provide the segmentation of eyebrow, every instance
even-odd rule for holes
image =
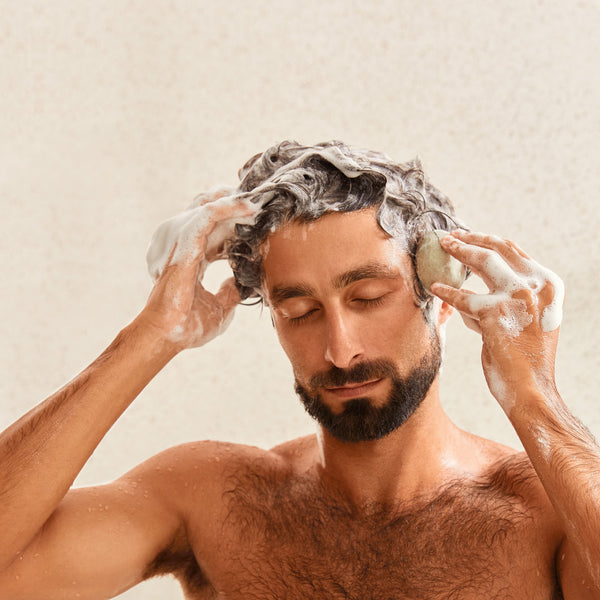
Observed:
[[[391,279],[397,277],[397,273],[390,269],[389,265],[385,265],[377,262],[372,262],[350,270],[345,272],[335,277],[332,282],[335,289],[341,289],[357,281],[368,279]],[[296,285],[284,286],[275,286],[271,293],[271,305],[274,307],[286,300],[292,298],[310,296],[314,295],[314,289],[307,285],[300,283]]]

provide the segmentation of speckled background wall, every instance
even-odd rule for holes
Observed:
[[[7,0],[0,3],[0,249],[2,364],[0,419],[3,427],[83,369],[142,308],[150,288],[143,255],[155,225],[186,206],[196,193],[217,183],[235,183],[237,170],[248,157],[287,137],[310,143],[333,138],[386,152],[401,161],[419,153],[434,182],[453,198],[461,215],[472,227],[514,238],[541,262],[555,269],[566,281],[567,300],[558,365],[559,386],[569,404],[597,435],[600,431],[598,407],[598,199],[600,195],[600,35],[600,6],[597,1],[469,0],[379,1],[303,0],[203,2],[199,0],[66,1]],[[77,481],[82,485],[111,480],[158,450],[187,440],[213,438],[266,446],[314,430],[292,392],[290,371],[273,335],[268,315],[255,308],[241,307],[228,334],[205,347],[177,357],[149,386],[107,436]],[[518,447],[515,434],[486,389],[479,362],[480,342],[456,316],[451,324],[442,390],[448,412],[461,426]],[[122,596],[127,599],[182,598],[175,583],[164,579],[146,584]],[[210,274],[216,283],[224,270],[217,268]]]

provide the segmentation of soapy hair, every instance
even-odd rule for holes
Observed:
[[[242,300],[254,297],[263,302],[262,283],[262,259],[260,248],[270,234],[289,222],[310,223],[331,212],[351,212],[375,206],[377,222],[386,233],[402,242],[415,265],[415,254],[418,243],[425,232],[433,229],[452,230],[459,226],[450,200],[429,182],[418,158],[406,163],[397,163],[382,153],[351,148],[339,141],[330,141],[306,147],[293,141],[284,141],[249,159],[239,172],[240,182],[239,191],[261,206],[252,225],[236,224],[236,235],[228,244],[227,253]],[[424,310],[430,306],[432,297],[422,286],[415,274],[414,287],[417,300]]]

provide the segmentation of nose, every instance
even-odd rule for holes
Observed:
[[[330,363],[339,368],[347,368],[361,356],[363,352],[358,324],[352,322],[352,319],[338,313],[328,316],[327,323],[325,358]]]

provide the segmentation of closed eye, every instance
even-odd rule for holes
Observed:
[[[383,304],[387,294],[383,294],[382,296],[371,298],[356,298],[352,299],[352,302],[358,304],[362,308],[372,308],[377,307]],[[293,325],[299,325],[311,318],[320,309],[314,308],[297,317],[288,317],[288,322]]]
[[[297,317],[290,317],[288,318],[288,322],[293,325],[298,325],[307,320],[319,309],[314,308],[316,309],[312,309],[305,313]]]
[[[353,301],[365,307],[374,307],[379,306],[383,303],[385,298],[385,294],[375,298],[355,298]]]

